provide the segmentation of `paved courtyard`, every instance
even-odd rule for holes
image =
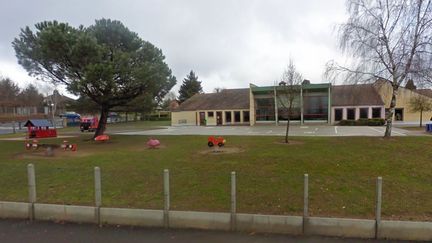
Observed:
[[[262,136],[284,136],[286,127],[282,125],[280,126],[263,126],[260,125],[256,126],[172,126],[161,129],[141,131],[120,132],[116,134],[129,135],[239,135]],[[290,126],[290,136],[384,136],[385,127],[351,126],[310,125],[306,125],[302,126],[298,125]],[[401,128],[393,127],[392,134],[394,136],[398,136],[425,135],[422,132],[405,130]]]

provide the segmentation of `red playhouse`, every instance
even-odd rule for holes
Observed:
[[[99,124],[98,117],[94,116],[96,117],[83,117],[81,120],[80,127],[80,131],[83,132],[85,131],[92,132],[96,130]]]
[[[52,128],[48,128],[52,125],[51,124],[48,120],[42,119],[33,119],[27,121],[24,126],[27,127],[28,131],[28,138],[40,138],[57,137],[57,133],[56,129]]]

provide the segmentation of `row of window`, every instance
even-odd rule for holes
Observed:
[[[356,108],[337,108],[334,111],[334,113],[335,121],[339,121],[343,120],[343,113],[344,109],[346,110],[346,120],[369,119],[369,108],[367,107],[365,108],[359,108],[359,116],[357,119],[356,114]],[[372,118],[381,118],[381,116],[382,108],[378,107],[374,107],[373,109],[372,107]]]
[[[232,112],[230,111],[225,111],[225,122],[227,123],[231,123],[232,121]],[[241,111],[233,111],[234,115],[234,122],[241,122]],[[250,120],[250,118],[249,111],[243,111],[243,122],[249,122]],[[217,119],[218,123],[222,123],[222,112],[216,112]],[[209,111],[207,114],[209,118],[213,118],[215,114],[214,113],[213,111]]]

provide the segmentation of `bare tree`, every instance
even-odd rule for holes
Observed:
[[[419,126],[422,127],[422,124],[423,112],[431,111],[432,109],[432,103],[430,102],[430,98],[427,97],[422,95],[416,95],[411,98],[409,102],[409,105],[412,112],[420,112],[420,121]]]
[[[341,25],[339,29],[340,46],[343,52],[349,55],[352,65],[340,65],[332,61],[328,63],[326,75],[334,77],[343,74],[346,80],[352,82],[369,81],[379,79],[384,80],[390,84],[392,93],[390,103],[389,111],[386,117],[386,128],[384,137],[390,137],[398,90],[409,78],[418,78],[423,76],[430,65],[432,44],[432,0],[347,0],[347,8],[349,17],[346,23]]]
[[[213,92],[215,93],[219,93],[223,91],[224,90],[226,89],[222,87],[217,87],[215,88],[214,88]]]
[[[295,104],[296,98],[299,98],[302,80],[302,75],[297,71],[293,60],[291,58],[288,65],[282,74],[282,78],[277,87],[275,87],[276,91],[275,94],[277,98],[279,104],[283,109],[287,119],[287,122],[285,138],[285,143],[289,143],[288,136],[289,138],[289,132],[291,117],[293,114],[293,109]]]

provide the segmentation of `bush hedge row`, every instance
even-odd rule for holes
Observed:
[[[385,120],[381,118],[377,118],[367,119],[361,118],[363,119],[353,120],[341,120],[339,123],[339,125],[344,126],[382,126],[385,124]]]

